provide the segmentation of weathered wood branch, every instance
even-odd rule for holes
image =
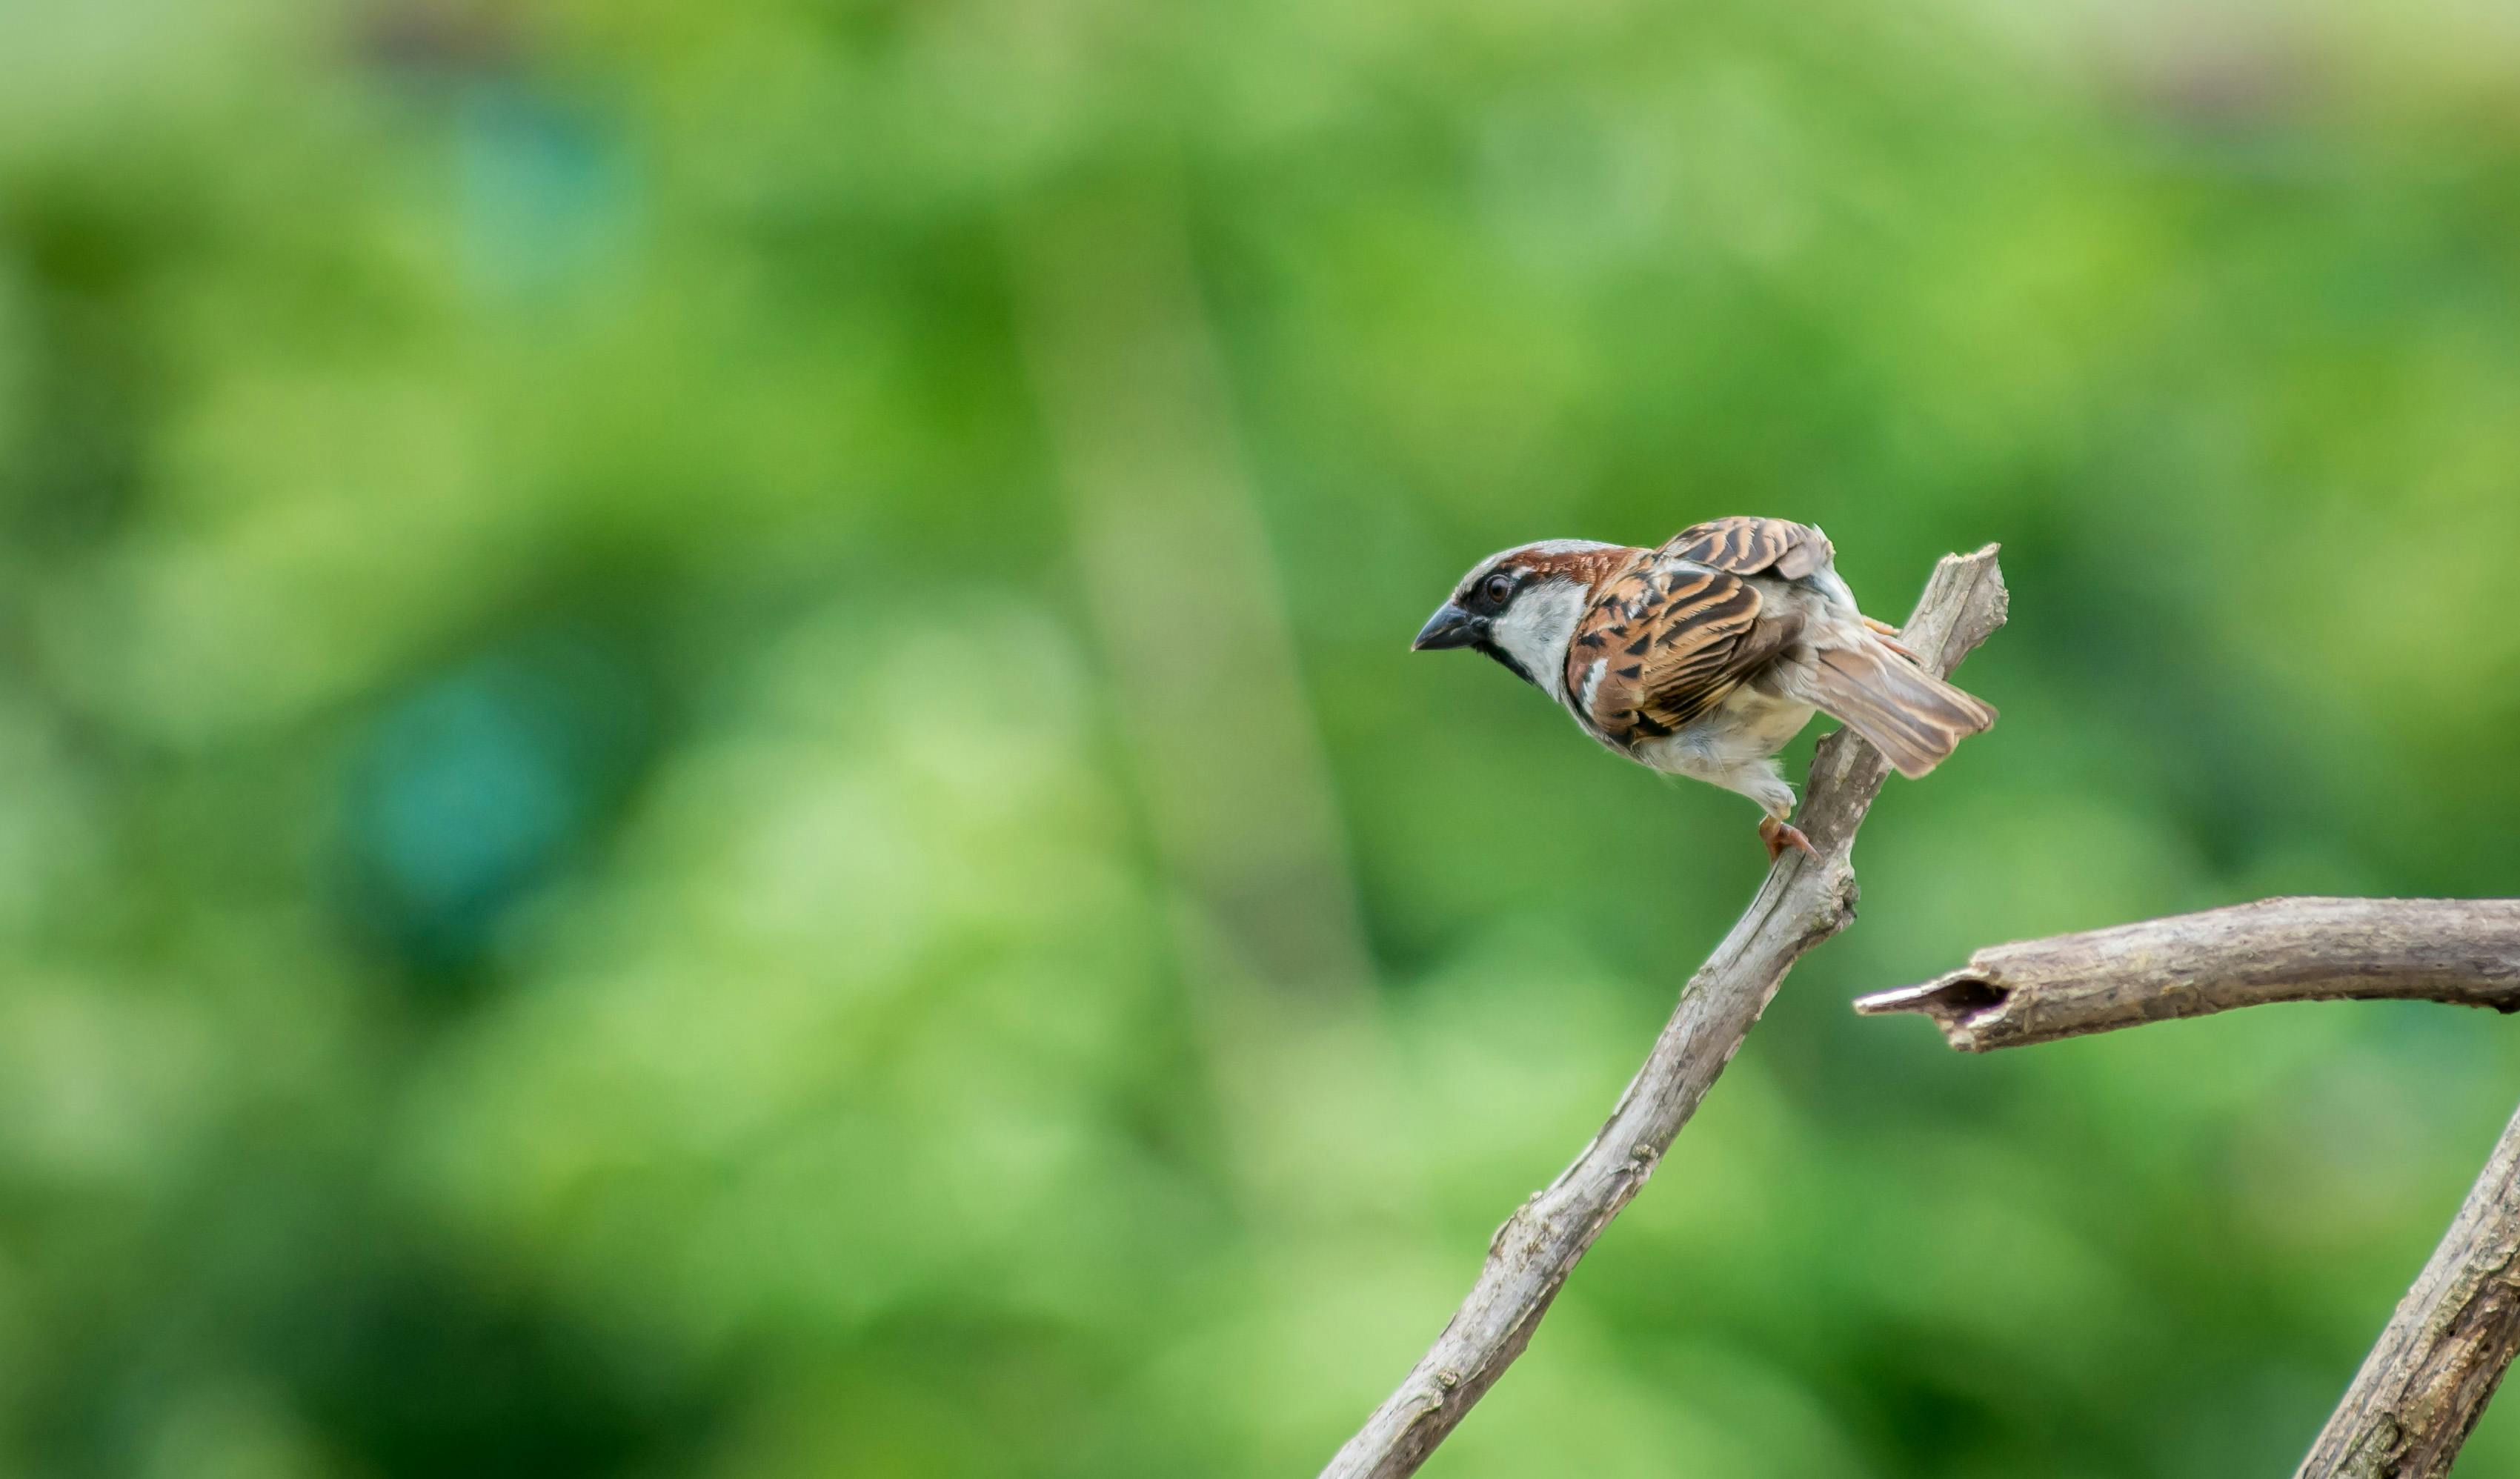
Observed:
[[[1788,851],[1771,872],[1748,910],[1688,985],[1647,1058],[1594,1140],[1549,1187],[1536,1193],[1498,1230],[1476,1283],[1427,1354],[1323,1471],[1324,1479],[1393,1479],[1412,1473],[1516,1359],[1575,1265],[1643,1183],[1750,1030],[1797,958],[1849,923],[1857,892],[1849,857],[1855,834],[1889,770],[1875,749],[1842,731],[1820,743],[1799,821],[1819,856]],[[1969,556],[1948,556],[1939,563],[1906,628],[1905,642],[1946,674],[2004,620],[2007,599],[1993,545]]]
[[[1930,1016],[1954,1048],[1974,1053],[2015,1047],[2267,1003],[2349,999],[2411,999],[2520,1010],[2520,900],[2386,900],[2281,898],[2083,933],[1993,946],[1975,953],[1965,966],[1928,983],[1858,999],[1854,1008],[1865,1014],[1912,1011]]]
[[[2286,898],[2106,929],[1996,946],[1975,953],[1967,965],[1929,983],[1860,999],[1858,1011],[1926,1013],[1955,1049],[1981,1053],[2272,1002],[2401,998],[2520,1010],[2520,900],[2381,900]],[[2447,1472],[2520,1346],[2520,1116],[2515,1116],[2458,1214],[2298,1471],[2295,1479],[2436,1479]]]
[[[2433,1479],[2446,1474],[2520,1346],[2520,1115],[2515,1115],[2448,1232],[2364,1363],[2298,1471],[2295,1479]]]

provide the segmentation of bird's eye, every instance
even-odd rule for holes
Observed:
[[[1516,582],[1511,575],[1501,572],[1488,577],[1483,586],[1483,596],[1492,605],[1503,605],[1510,598],[1516,587]]]

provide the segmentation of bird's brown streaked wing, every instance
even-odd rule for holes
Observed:
[[[1816,527],[1778,518],[1734,516],[1694,524],[1680,532],[1654,553],[1660,558],[1689,560],[1744,576],[1770,570],[1786,579],[1801,579],[1831,563],[1834,551],[1823,533]]]
[[[1567,686],[1590,726],[1620,748],[1670,734],[1710,709],[1790,639],[1797,622],[1765,616],[1758,591],[1729,572],[1658,558],[1612,580],[1582,618],[1569,649]]]

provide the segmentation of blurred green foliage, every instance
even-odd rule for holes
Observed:
[[[1436,1476],[2218,1476],[2286,1471],[2433,1241],[2510,1107],[2520,1038],[2488,1016],[2383,1006],[2270,1010],[1975,1061],[1844,1002],[1946,968],[1977,944],[2291,891],[2479,894],[2520,891],[2520,30],[2503,5],[1545,0],[732,4],[30,0],[0,7],[0,1471],[30,1476],[1085,1476],[1309,1474],[1433,1336],[1502,1217],[1591,1133],[1762,863],[1743,802],[1627,767],[1484,662],[1405,654],[1417,622],[1475,557],[1545,535],[1652,542],[1696,517],[1758,511],[1823,522],[1874,611],[1898,617],[1937,553],[2002,540],[2016,616],[1964,675],[2006,718],[1924,785],[1893,784],[1863,838],[1863,921],[1805,964],[1646,1193],[1599,1244],[1516,1369],[1427,1469]],[[2520,1417],[2489,1415],[2463,1473],[2520,1473]]]

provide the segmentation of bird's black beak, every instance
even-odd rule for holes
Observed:
[[[1479,639],[1482,624],[1478,618],[1455,605],[1448,603],[1435,612],[1417,636],[1412,645],[1413,651],[1466,647]]]

